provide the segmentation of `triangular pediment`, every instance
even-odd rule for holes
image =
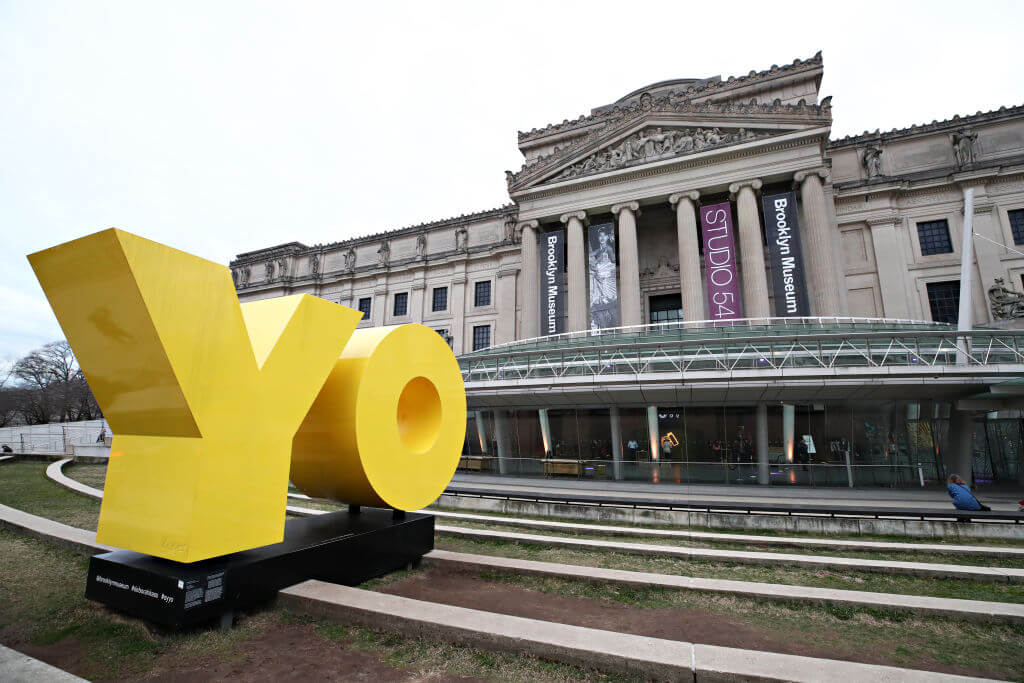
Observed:
[[[830,106],[827,100],[820,105],[756,104],[722,104],[674,105],[667,101],[660,107],[648,101],[642,109],[625,113],[621,117],[553,149],[551,153],[537,157],[516,173],[508,173],[509,190],[515,192],[537,186],[618,171],[622,169],[660,162],[678,157],[707,153],[768,138],[831,125]]]

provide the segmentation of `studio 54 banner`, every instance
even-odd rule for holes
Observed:
[[[700,207],[700,213],[705,265],[707,298],[710,318],[714,320],[727,320],[743,318],[737,269],[737,251],[735,245],[734,232],[730,202]]]
[[[619,326],[617,275],[617,264],[615,248],[615,235],[613,222],[590,226],[588,231],[590,286],[590,311],[591,327],[592,331]]]
[[[554,335],[564,331],[564,315],[565,311],[564,290],[564,252],[565,246],[563,230],[555,230],[541,234],[540,257],[541,289],[540,336]]]
[[[762,197],[767,240],[770,251],[770,269],[772,274],[775,315],[781,317],[800,317],[810,315],[805,279],[795,192],[781,193]]]

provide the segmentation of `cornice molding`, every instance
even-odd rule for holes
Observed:
[[[519,196],[525,196],[532,200],[554,197],[564,194],[604,187],[610,185],[653,177],[660,175],[713,165],[728,161],[739,160],[771,152],[782,151],[804,146],[825,139],[826,132],[818,135],[787,140],[755,147],[734,150],[725,154],[708,154],[695,157],[684,156],[658,165],[650,165],[635,167],[628,172],[618,172],[614,174],[604,174],[583,179],[578,182],[566,183],[555,186],[541,186],[523,191]]]
[[[332,251],[366,245],[373,242],[454,227],[460,227],[476,222],[496,218],[506,218],[518,216],[518,207],[514,202],[496,208],[418,224],[383,232],[358,237],[347,240],[310,246],[295,242],[255,251],[238,254],[229,264],[230,266],[258,264],[280,256],[302,255]]]
[[[877,213],[866,218],[864,220],[869,227],[873,227],[883,225],[893,225],[902,221],[897,210],[889,209],[882,213]]]
[[[685,156],[716,147],[730,146],[771,135],[764,130],[753,131],[769,122],[757,117],[772,116],[772,124],[791,124],[795,128],[809,124],[814,128],[831,126],[830,106],[808,104],[784,105],[777,100],[772,104],[740,104],[736,103],[684,105],[659,104],[607,122],[599,128],[593,128],[563,147],[556,147],[551,153],[524,164],[518,172],[506,171],[506,180],[510,193],[522,189],[556,172],[564,173],[573,167],[564,165],[581,157],[586,163],[588,155],[595,155],[608,145],[619,141],[618,136],[644,130],[641,125],[649,121],[649,127],[672,128],[671,122],[658,120],[655,115],[671,114],[676,117],[692,114],[705,119],[699,123],[699,128],[711,131],[720,127],[732,131],[725,139],[705,145],[704,149],[697,149],[695,144],[674,154]],[[583,168],[573,177],[603,172]],[[639,163],[650,163],[646,160]]]
[[[837,150],[869,143],[880,144],[894,140],[911,136],[950,131],[958,128],[996,121],[1017,116],[1024,114],[1024,105],[1017,105],[1009,107],[1004,106],[988,112],[978,112],[972,115],[955,115],[949,119],[941,121],[934,120],[930,123],[924,124],[916,124],[906,128],[899,129],[895,128],[887,132],[877,130],[873,132],[865,131],[861,134],[848,136],[829,142],[829,150]]]
[[[781,66],[774,65],[769,69],[761,71],[750,71],[746,76],[736,77],[731,76],[724,81],[703,80],[687,87],[661,94],[658,99],[663,98],[680,103],[689,103],[733,90],[763,83],[785,75],[794,75],[804,72],[810,72],[822,68],[823,59],[820,51],[807,60],[795,59],[792,63]],[[535,128],[528,132],[519,131],[518,136],[519,143],[534,141],[554,134],[583,128],[625,115],[631,112],[643,110],[646,105],[654,106],[657,100],[645,90],[625,101],[593,110],[590,116],[583,115],[572,121],[566,119],[561,123],[548,125],[540,129]],[[821,106],[830,106],[824,100]]]

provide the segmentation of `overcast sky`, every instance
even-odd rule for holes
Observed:
[[[833,95],[833,138],[1024,103],[1024,75],[1019,45],[1024,16],[1019,2],[835,3],[811,3],[563,2],[271,2],[57,2],[0,0],[0,362],[62,336],[24,255],[113,225],[225,264],[237,253],[294,240],[312,245],[499,206],[508,201],[503,170],[520,168],[515,133],[583,114],[646,84],[670,78],[741,75],[824,51],[823,95]]]

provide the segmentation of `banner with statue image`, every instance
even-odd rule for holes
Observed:
[[[619,327],[619,302],[617,282],[617,266],[614,223],[604,223],[590,226],[588,232],[589,251],[590,297],[590,309],[591,331]]]

